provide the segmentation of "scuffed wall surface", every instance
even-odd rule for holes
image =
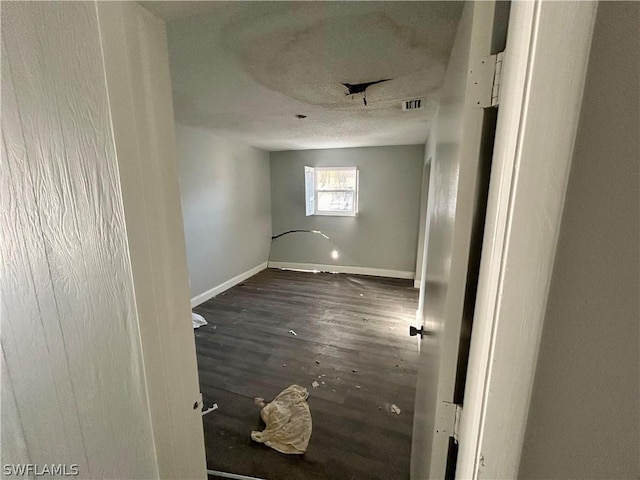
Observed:
[[[271,239],[271,206],[269,154],[238,141],[229,140],[203,130],[177,125],[180,174],[180,184],[189,274],[192,298],[205,292],[267,261]]]
[[[286,235],[274,241],[269,261],[277,262],[342,265],[403,271],[412,273],[415,269],[419,220],[419,207],[424,151],[424,145],[406,145],[400,146],[276,152],[271,153],[272,216],[274,236],[293,229],[308,229],[321,230],[331,238],[333,246],[319,235],[301,234]],[[359,170],[359,214],[355,217],[323,216],[305,216],[304,166],[326,167],[335,166],[357,166]],[[340,257],[334,260],[330,254],[334,247],[339,251]]]
[[[640,4],[633,2],[601,2],[598,7],[580,119],[560,232],[518,478],[526,479],[559,479],[574,478],[627,479],[640,478],[639,372],[640,368],[639,239],[639,132],[640,80],[639,30]]]
[[[2,203],[1,342],[8,376],[17,410],[3,410],[2,426],[21,424],[28,458],[34,463],[78,464],[80,478],[158,478],[144,376],[119,181],[112,135],[95,4],[87,2],[2,2]],[[8,458],[3,447],[2,463],[21,462],[24,458]],[[11,389],[2,388],[3,404]]]

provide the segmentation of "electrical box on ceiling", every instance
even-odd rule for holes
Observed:
[[[411,99],[402,101],[402,110],[404,111],[415,110],[424,108],[424,99],[420,98],[416,99]]]

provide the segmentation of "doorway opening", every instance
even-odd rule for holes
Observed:
[[[453,229],[445,217],[457,224],[480,213],[474,223],[482,222],[488,177],[479,164],[485,127],[481,110],[467,117],[465,92],[470,58],[490,53],[497,10],[494,4],[372,3],[365,6],[339,2],[332,6],[315,4],[293,19],[284,4],[211,5],[211,12],[170,19],[167,25],[176,112],[187,251],[194,308],[210,322],[195,332],[203,400],[208,463],[213,470],[260,477],[291,477],[294,468],[298,478],[330,478],[336,460],[352,478],[407,477],[415,450],[414,398],[422,407],[428,403],[417,387],[418,349],[407,328],[417,320],[423,343],[438,366],[443,345],[429,321],[444,322],[454,304],[462,305],[473,283],[467,278],[472,233],[479,229],[470,221]],[[250,440],[250,432],[262,429],[259,414],[263,404],[294,383],[307,388],[314,421],[312,443],[303,457],[286,457]],[[354,170],[358,191],[346,185],[321,185],[314,179],[312,201],[309,197],[305,167],[316,173]],[[295,111],[273,103],[268,116],[255,108],[262,88],[297,101]],[[420,424],[430,436],[440,403],[461,397],[441,395],[437,372],[427,391],[438,406]],[[406,34],[415,40],[410,46],[419,65],[406,73],[387,51],[405,52]],[[333,240],[330,260],[323,239],[284,237],[274,245],[271,240],[286,231],[320,232]],[[458,333],[445,344],[456,344],[452,366],[465,357],[468,339]],[[427,206],[421,198],[425,154],[431,157]],[[409,90],[423,90],[412,94],[411,110],[393,103]],[[231,77],[224,78],[212,60],[228,60]],[[435,284],[442,283],[445,304],[433,306]],[[429,51],[428,36],[439,30],[439,53]],[[416,267],[420,267],[421,302],[414,286]],[[228,84],[259,86],[254,90],[223,89]],[[312,54],[319,44],[328,49],[320,61]],[[367,85],[362,92],[340,90],[346,85]],[[361,48],[377,58],[362,61]],[[374,24],[374,28],[355,29],[362,22]],[[390,73],[372,74],[382,64]],[[283,31],[296,42],[282,43]],[[397,446],[384,437],[404,439]],[[243,107],[254,109],[250,122]],[[454,267],[437,268],[440,260]],[[427,87],[415,78],[429,78]],[[257,27],[256,18],[269,18]],[[386,80],[366,82],[369,76]]]

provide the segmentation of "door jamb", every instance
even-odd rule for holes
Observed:
[[[509,31],[503,69],[503,79],[484,238],[482,258],[460,435],[462,439],[455,478],[513,478],[517,477],[555,253],[578,122],[595,17],[596,2],[513,2],[509,22]]]

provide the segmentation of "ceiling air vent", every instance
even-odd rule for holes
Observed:
[[[405,111],[421,109],[425,106],[424,105],[423,99],[419,98],[417,99],[404,100],[402,103],[402,110]]]

